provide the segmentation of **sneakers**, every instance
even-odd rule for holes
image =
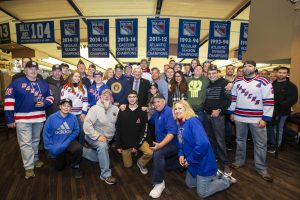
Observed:
[[[233,175],[232,174],[232,172],[229,166],[230,165],[225,165],[224,168],[224,175],[229,176]]]
[[[112,176],[106,177],[108,178],[103,178],[105,177],[100,176],[100,178],[102,181],[106,181],[104,182],[110,185],[116,184],[116,178]]]
[[[222,178],[223,175],[226,179],[228,179],[230,183],[231,184],[238,182],[237,181],[233,176],[224,174],[221,170],[218,169],[217,174],[218,178]]]
[[[142,166],[142,164],[141,166],[139,162],[137,162],[137,165],[140,170],[141,173],[145,175],[148,173],[148,169]]]
[[[236,163],[232,163],[231,166],[232,168],[237,169],[242,167],[242,166]]]
[[[32,169],[27,169],[29,170],[25,170],[25,179],[27,179],[27,180],[32,178],[35,177],[34,170]]]
[[[274,154],[276,151],[277,150],[273,147],[269,147],[267,150],[268,153]]]
[[[272,177],[267,171],[268,170],[264,170],[266,171],[258,172],[259,176],[260,174],[261,176],[264,180],[269,182],[273,182],[273,178]]]
[[[165,188],[165,182],[163,181],[162,183],[158,184],[156,184],[149,194],[150,197],[154,198],[158,198],[160,197],[162,193]]]
[[[40,160],[37,160],[37,162],[36,160],[34,164],[35,168],[40,168],[45,164]]]
[[[79,179],[83,177],[83,173],[81,169],[79,168],[72,168],[72,175],[75,179]]]

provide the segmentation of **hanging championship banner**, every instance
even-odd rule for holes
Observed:
[[[116,57],[119,58],[134,58],[138,57],[138,19],[116,19]]]
[[[147,21],[147,57],[168,57],[169,55],[169,29],[170,19],[168,18],[148,18]]]
[[[229,55],[229,49],[230,31],[230,27],[231,23],[230,21],[226,22],[214,21],[210,21],[209,43],[208,46],[208,59],[210,59],[227,60]]]
[[[241,23],[240,30],[239,48],[238,51],[238,60],[242,60],[242,57],[243,53],[247,50],[247,46],[248,30],[248,23]]]
[[[79,19],[76,19],[72,20],[62,20],[60,21],[61,33],[61,40],[62,58],[76,58],[80,57],[80,28]]]
[[[200,37],[201,21],[199,20],[189,20],[179,19],[178,43],[178,45],[177,58],[190,58],[194,59],[199,57]]]
[[[88,34],[88,57],[95,58],[108,58],[109,56],[109,21],[108,19],[104,19],[100,20],[96,19],[94,20],[87,20]]]
[[[16,25],[17,43],[19,44],[40,43],[51,43],[55,42],[54,22],[52,21],[47,21],[43,22],[35,22],[21,23],[17,23]]]
[[[11,41],[10,34],[9,23],[3,23],[5,24],[0,24],[0,44],[4,44],[12,42]]]

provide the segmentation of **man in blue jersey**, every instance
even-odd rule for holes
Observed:
[[[38,147],[40,140],[40,135],[43,127],[43,123],[46,119],[45,109],[49,107],[53,103],[54,99],[47,83],[43,80],[37,78],[38,72],[38,63],[32,61],[28,61],[25,67],[25,76],[20,77],[11,83],[6,90],[6,94],[5,98],[4,107],[7,125],[10,128],[16,128],[17,136],[21,152],[23,163],[25,170],[25,178],[28,179],[34,177],[34,168],[43,167],[43,162],[39,160],[38,151]]]
[[[76,178],[82,178],[82,172],[79,167],[82,155],[82,147],[76,139],[79,133],[79,129],[78,122],[76,116],[70,113],[72,106],[72,101],[67,98],[61,101],[59,105],[60,110],[49,116],[44,127],[43,131],[44,147],[49,153],[54,163],[54,167],[58,170],[63,170],[69,161],[73,170],[73,176]]]

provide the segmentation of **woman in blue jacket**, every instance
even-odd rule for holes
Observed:
[[[198,195],[202,198],[207,197],[219,191],[225,190],[229,187],[231,183],[235,183],[237,181],[232,177],[223,175],[217,168],[215,157],[213,151],[206,134],[202,125],[196,117],[197,116],[189,105],[185,100],[181,100],[174,104],[173,109],[173,114],[174,118],[178,121],[178,150],[179,161],[182,166],[187,168],[186,177],[185,181],[187,186],[191,188],[196,187]]]
[[[75,140],[79,133],[79,129],[78,122],[76,116],[70,113],[72,106],[72,100],[67,98],[62,100],[61,101],[59,106],[60,110],[49,116],[45,124],[43,131],[44,146],[50,155],[54,163],[54,167],[58,170],[63,170],[67,164],[66,162],[70,161],[71,166],[73,169],[73,176],[76,178],[82,178],[82,172],[79,167],[82,156],[82,146]]]

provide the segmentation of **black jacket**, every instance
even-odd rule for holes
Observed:
[[[138,105],[142,107],[146,107],[147,105],[148,95],[150,86],[150,82],[147,80],[143,78],[141,78],[140,81],[139,89],[138,94]],[[130,88],[133,89],[133,86],[134,80],[130,80]]]
[[[142,111],[140,107],[132,111],[129,107],[128,105],[124,111],[120,110],[118,114],[116,125],[116,146],[117,148],[126,149],[133,148],[138,149],[142,144],[148,138],[147,129],[147,113],[146,111]]]
[[[62,89],[64,84],[65,84],[65,82],[62,77],[59,81],[52,78],[52,76],[48,77],[47,77],[45,81],[48,83],[49,87],[51,90],[53,94],[54,100],[53,104],[49,107],[47,108],[46,113],[47,117],[55,112],[59,110],[59,104],[60,100],[61,90]]]
[[[225,89],[225,86],[229,83],[223,78],[219,78],[214,82],[210,82],[209,85],[206,90],[206,99],[204,105],[204,110],[209,114],[213,113],[212,112],[212,110],[221,109],[221,113],[219,114],[225,114],[226,111],[229,106],[230,106],[231,102],[231,93]]]
[[[274,92],[274,99],[275,103],[274,106],[273,119],[274,119],[279,115],[289,115],[291,112],[291,107],[298,102],[298,90],[296,85],[292,83],[288,78],[287,80],[282,82],[274,81],[272,84]]]

